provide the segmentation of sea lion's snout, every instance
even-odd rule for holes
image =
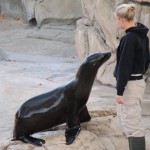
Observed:
[[[88,62],[92,62],[102,60],[104,58],[105,59],[109,59],[111,55],[111,53],[110,52],[104,53],[99,52],[95,53],[86,57],[85,61]]]
[[[102,65],[104,63],[111,57],[111,53],[109,52],[105,53],[101,53],[102,57],[103,56],[100,61],[100,65]]]
[[[94,65],[95,67],[95,62],[98,66],[101,65],[107,61],[111,56],[111,53],[110,52],[104,53],[98,52],[96,53],[95,53],[87,57],[86,58],[84,62],[85,63],[90,63]]]
[[[108,53],[104,53],[104,57],[107,61],[111,56],[111,52],[106,52]]]

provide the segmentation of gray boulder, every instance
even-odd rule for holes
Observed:
[[[81,1],[79,0],[73,1],[75,0],[60,0],[62,1],[56,0],[22,0],[23,7],[26,14],[27,21],[31,24],[36,22],[39,28],[42,24],[47,23],[49,23],[53,25],[64,25],[68,24],[68,25],[76,23],[75,22],[75,21],[83,16],[82,11],[81,5]]]

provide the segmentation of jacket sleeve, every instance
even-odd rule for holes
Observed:
[[[145,69],[145,73],[148,69],[150,64],[150,55],[149,44],[149,40],[147,36],[147,43],[146,56],[146,60]]]
[[[122,96],[125,89],[125,87],[131,75],[133,62],[134,60],[136,46],[137,44],[135,38],[132,34],[129,34],[125,36],[124,39],[121,44],[121,51],[120,60],[118,65],[117,76],[117,87],[116,85],[117,91],[117,95],[118,95]]]

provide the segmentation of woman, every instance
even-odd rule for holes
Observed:
[[[125,35],[123,36],[117,49],[117,63],[115,68],[114,75],[116,77],[117,83],[116,87],[117,91],[116,100],[118,109],[121,121],[121,125],[125,134],[127,135],[129,143],[130,150],[145,150],[145,132],[141,122],[141,100],[143,96],[145,88],[145,82],[143,76],[147,70],[149,66],[149,41],[147,35],[148,31],[147,27],[140,23],[134,23],[135,10],[135,6],[131,4],[121,4],[116,8],[115,13],[117,23],[121,29],[125,30]]]

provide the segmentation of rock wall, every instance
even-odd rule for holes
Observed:
[[[77,1],[69,0],[60,0],[62,1],[54,0],[0,0],[0,14],[6,16],[17,18],[22,18],[30,24],[28,25],[37,25],[39,28],[42,25],[47,23],[51,25],[66,25],[75,24],[77,19],[76,42],[76,46],[79,57],[81,59],[90,54],[97,51],[112,51],[112,56],[110,60],[102,66],[98,73],[97,78],[101,83],[115,85],[115,80],[112,74],[114,69],[115,63],[115,53],[119,40],[116,39],[121,37],[123,33],[122,31],[118,30],[115,22],[113,13],[116,6],[120,3],[125,3],[123,2],[131,3],[135,3],[137,7],[137,13],[136,20],[142,22],[150,28],[150,0],[110,0],[112,1],[106,0],[75,0]],[[150,87],[150,73],[147,73],[147,77],[148,87]],[[147,87],[146,92],[150,94],[150,91]],[[79,20],[79,18],[83,18]],[[150,31],[149,36],[150,38]]]
[[[110,84],[114,86],[116,81],[115,80],[113,76],[113,72],[115,64],[116,56],[116,49],[118,45],[120,39],[124,33],[123,31],[117,29],[117,25],[115,21],[114,15],[114,11],[116,6],[121,3],[131,3],[131,1],[129,0],[82,0],[82,6],[84,17],[81,19],[77,21],[76,38],[76,48],[80,59],[82,59],[86,56],[94,52],[99,51],[103,52],[110,51],[112,52],[112,56],[110,60],[106,62],[104,66],[102,66],[98,73],[97,78],[99,81],[105,84]],[[133,0],[132,2],[136,5],[137,9],[136,16],[136,21],[139,21],[143,23],[147,26],[150,27],[150,4],[149,0]],[[150,74],[147,80],[147,81],[148,81],[148,79],[150,83]],[[150,86],[146,88],[148,93],[150,94],[148,89]],[[150,31],[149,33],[149,38],[150,36]]]
[[[24,5],[26,14],[27,14],[27,18],[29,21],[35,18],[39,27],[43,22],[51,22],[55,24],[59,24],[59,25],[64,23],[71,24],[77,20],[78,19],[82,17],[81,1],[79,0],[73,1],[75,0],[60,0],[62,1],[54,0],[42,0],[38,1],[28,0],[22,0],[22,1]]]
[[[6,16],[6,17],[21,18],[23,17],[22,9],[21,4],[21,0],[0,0],[0,14]]]
[[[60,25],[65,24],[69,25],[75,23],[77,19],[81,18],[83,16],[81,4],[81,1],[79,0],[74,1],[74,0],[30,0],[0,0],[1,15],[12,17],[18,17],[22,18],[26,21],[29,22],[30,25],[38,25],[38,27],[45,23],[50,23],[56,25]]]

